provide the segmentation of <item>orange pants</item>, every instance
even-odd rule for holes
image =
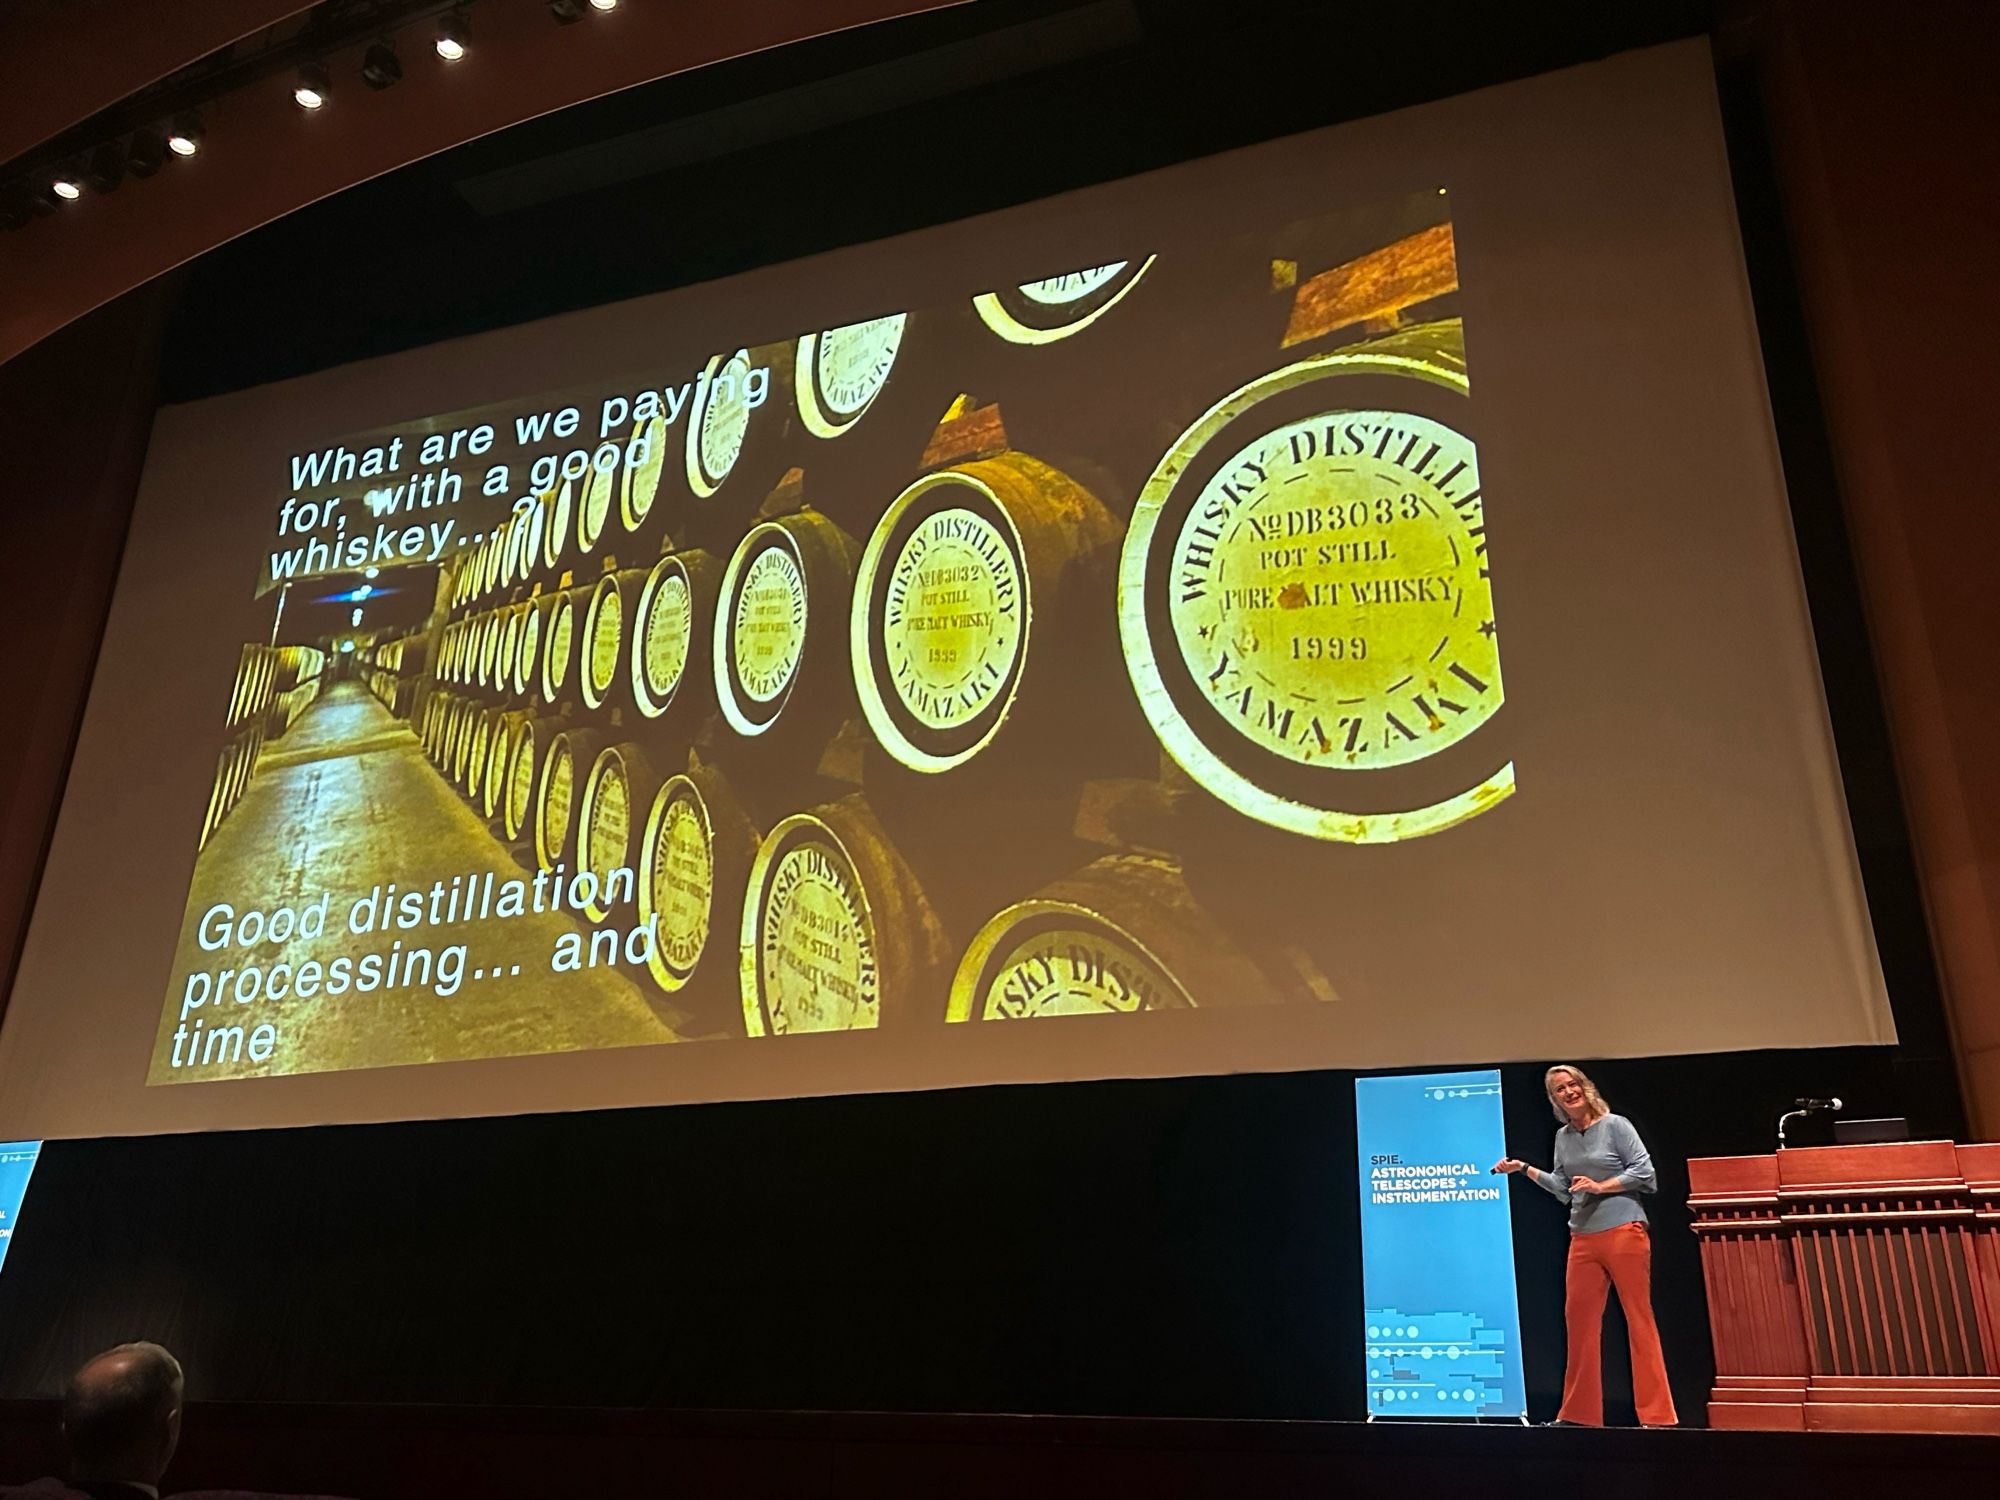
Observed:
[[[1567,1364],[1559,1420],[1592,1426],[1603,1426],[1602,1359],[1602,1318],[1608,1289],[1615,1284],[1628,1327],[1633,1386],[1639,1420],[1647,1426],[1674,1426],[1677,1420],[1650,1298],[1651,1245],[1646,1225],[1634,1221],[1599,1233],[1572,1235],[1567,1261],[1566,1290]]]

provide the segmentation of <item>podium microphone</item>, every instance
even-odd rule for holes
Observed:
[[[1780,1151],[1786,1148],[1786,1128],[1789,1121],[1815,1112],[1839,1112],[1843,1107],[1843,1101],[1837,1097],[1824,1098],[1798,1098],[1793,1101],[1794,1107],[1780,1116],[1777,1125],[1777,1144]]]

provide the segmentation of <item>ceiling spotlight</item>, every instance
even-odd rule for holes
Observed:
[[[553,18],[559,24],[567,25],[583,19],[586,9],[585,0],[548,0],[548,7]]]
[[[469,38],[469,17],[460,10],[447,15],[440,20],[436,39],[434,44],[437,55],[449,62],[460,60],[465,54]]]
[[[176,116],[167,131],[166,145],[177,156],[190,157],[198,153],[204,140],[204,131],[200,115],[193,111],[186,111]]]
[[[403,75],[402,66],[392,44],[385,39],[370,46],[364,54],[361,71],[364,82],[373,90],[387,89],[400,81]]]
[[[82,196],[81,174],[73,169],[66,168],[56,173],[50,183],[50,190],[59,198],[65,201],[74,202]]]
[[[602,13],[606,13],[616,9],[620,0],[589,0],[590,7]]]
[[[303,65],[299,70],[292,96],[300,107],[309,110],[317,110],[325,104],[330,94],[330,77],[323,63],[314,62]]]

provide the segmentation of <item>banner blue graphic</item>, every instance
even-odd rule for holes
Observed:
[[[1500,1076],[1497,1070],[1357,1079],[1356,1102],[1369,1410],[1370,1417],[1522,1417],[1526,1409],[1507,1182],[1488,1170],[1505,1152]]]
[[[30,1178],[41,1148],[41,1142],[0,1143],[0,1267],[4,1267],[5,1260]]]

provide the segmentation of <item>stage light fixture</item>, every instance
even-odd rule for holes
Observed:
[[[619,0],[589,0],[591,8],[603,13],[607,13],[617,8]]]
[[[403,75],[402,66],[392,43],[385,39],[372,44],[364,54],[361,71],[364,82],[373,90],[387,89],[400,81]]]
[[[49,190],[58,198],[68,202],[74,202],[82,196],[82,186],[81,173],[72,168],[64,168],[56,173],[50,181]]]
[[[168,129],[166,141],[169,150],[181,157],[191,157],[198,153],[204,141],[204,128],[199,114],[191,110],[177,115]]]
[[[299,70],[292,96],[300,107],[309,110],[318,110],[327,102],[331,89],[329,72],[323,63],[314,62],[303,65]]]
[[[552,17],[558,24],[566,25],[574,23],[582,19],[586,11],[585,0],[548,0],[548,7]]]
[[[130,140],[127,157],[127,167],[132,176],[143,179],[151,177],[166,161],[169,147],[161,129],[149,127],[135,131]]]
[[[440,20],[434,46],[438,55],[449,63],[464,57],[469,38],[469,19],[464,12],[453,12]]]

